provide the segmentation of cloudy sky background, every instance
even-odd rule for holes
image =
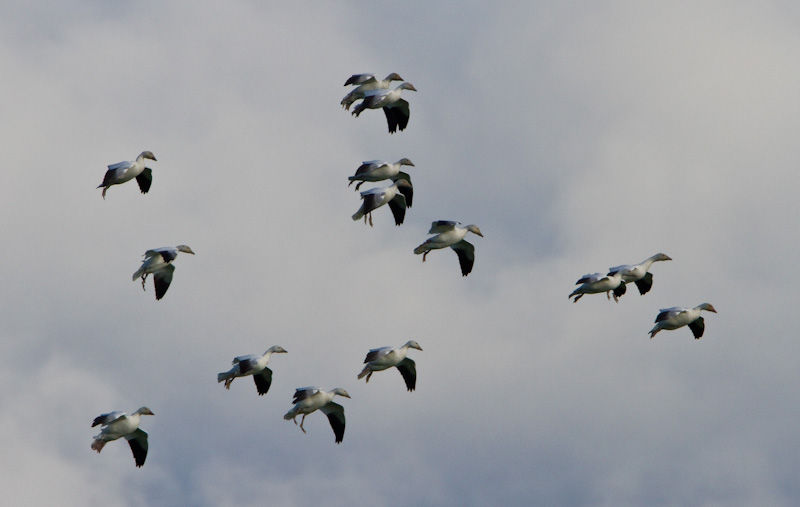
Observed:
[[[552,3],[376,2],[108,2],[0,3],[0,60],[3,70],[0,211],[5,254],[0,327],[0,488],[8,504],[111,505],[570,505],[796,505],[800,447],[799,343],[796,334],[800,101],[800,8],[793,2]],[[414,160],[415,203],[398,229],[387,208],[376,211],[374,229],[349,219],[360,203],[346,179],[364,159]],[[355,72],[398,73],[416,86],[407,131],[390,136],[382,113],[369,110],[356,120],[339,108],[346,77]],[[654,265],[655,288],[643,298],[633,289],[616,304],[594,294],[573,305],[566,297],[582,274],[642,260],[661,251],[675,260]],[[99,457],[89,449],[96,414],[145,405],[157,414],[142,421],[151,441],[147,464],[136,470],[126,443],[110,443]],[[283,419],[295,387],[345,387],[346,435],[339,446],[321,413],[306,419],[307,435]],[[412,252],[437,218],[479,224],[474,272],[463,279],[452,251],[433,252],[424,265]],[[374,374],[369,385],[355,380],[367,349],[417,339],[418,390],[408,394],[397,371]],[[146,249],[184,243],[198,254],[178,257],[173,285],[161,302],[130,279]],[[228,392],[214,378],[237,355],[262,352],[276,343],[290,352],[273,358],[274,382],[268,396],[258,397],[251,379],[236,380]],[[107,164],[132,159],[144,149],[155,152],[153,189],[144,197],[133,182],[110,189],[104,202],[98,189]],[[702,341],[685,329],[647,337],[659,308],[714,303]]]

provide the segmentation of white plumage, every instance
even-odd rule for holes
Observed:
[[[413,348],[422,351],[421,347],[416,341],[410,340],[402,346],[397,348],[389,347],[383,347],[370,350],[367,355],[364,361],[366,365],[357,377],[359,379],[366,377],[366,382],[368,382],[373,372],[385,370],[394,367],[398,369],[402,376],[409,392],[415,390],[416,382],[416,371],[415,362],[411,359],[407,357],[408,349]]]
[[[676,307],[661,309],[655,320],[656,324],[649,332],[651,340],[660,330],[673,330],[688,325],[693,334],[696,339],[700,339],[704,331],[704,320],[701,314],[701,310],[717,313],[714,307],[708,303],[704,303],[692,308]]]
[[[91,448],[100,453],[106,443],[124,437],[128,442],[135,460],[136,466],[141,467],[145,462],[148,450],[148,434],[139,428],[141,415],[155,415],[148,407],[141,407],[130,415],[120,411],[100,415],[94,419],[92,427],[102,425],[101,432],[94,437]]]
[[[416,89],[411,83],[403,82],[399,86],[392,90],[383,89],[373,90],[365,92],[363,100],[354,108],[352,114],[357,117],[366,109],[377,109],[382,108],[385,114],[387,120],[389,133],[395,133],[398,129],[401,131],[405,129],[408,123],[410,115],[410,110],[408,102],[401,97],[402,90],[416,91]]]
[[[664,253],[659,253],[650,257],[641,263],[633,265],[623,265],[610,268],[608,275],[613,275],[619,271],[622,277],[622,281],[626,283],[635,283],[641,295],[646,294],[652,288],[653,276],[649,271],[653,262],[673,260]]]
[[[625,283],[622,280],[622,274],[618,272],[608,275],[603,275],[600,273],[587,274],[580,278],[575,284],[582,284],[567,297],[571,298],[575,296],[573,303],[577,302],[584,294],[602,293],[605,292],[609,300],[613,297],[615,302],[618,302],[618,298],[625,293],[626,289]]]
[[[440,220],[433,222],[428,234],[436,234],[414,249],[414,254],[423,254],[423,262],[425,262],[427,254],[432,250],[450,247],[455,251],[458,257],[461,269],[462,276],[467,276],[472,270],[474,263],[474,246],[464,239],[467,233],[471,232],[479,236],[484,237],[478,226],[471,224],[460,228],[461,222]]]
[[[369,225],[373,226],[372,215],[372,211],[388,203],[394,218],[397,226],[401,225],[404,220],[406,209],[411,207],[413,199],[413,187],[406,179],[401,179],[394,182],[391,186],[383,188],[376,188],[361,192],[362,205],[358,211],[352,215],[352,220],[358,220],[363,217],[366,223],[369,218]]]
[[[136,178],[141,191],[143,194],[148,192],[152,182],[152,170],[145,167],[145,159],[150,159],[156,161],[156,159],[152,152],[148,151],[143,151],[135,161],[125,161],[110,165],[104,177],[103,182],[96,188],[103,188],[102,195],[104,200],[106,192],[110,186],[124,183],[134,178]]]
[[[334,395],[350,398],[350,395],[344,389],[336,388],[330,391],[326,391],[316,387],[306,387],[302,388],[297,388],[293,398],[294,407],[284,415],[284,420],[293,420],[297,425],[296,418],[298,415],[302,415],[300,426],[301,430],[305,433],[303,426],[305,416],[319,409],[326,415],[335,435],[335,440],[337,444],[342,441],[345,429],[345,423],[344,408],[340,405],[332,401]]]
[[[137,278],[141,278],[143,290],[145,290],[145,285],[146,279],[149,274],[153,274],[156,299],[159,300],[164,296],[171,283],[175,267],[171,264],[177,256],[178,252],[184,252],[194,255],[192,249],[186,245],[179,245],[176,247],[164,247],[145,251],[144,255],[145,259],[139,269],[133,274],[132,279],[134,282]]]
[[[391,73],[385,79],[380,80],[373,74],[357,74],[353,75],[345,82],[345,86],[352,85],[357,85],[357,87],[349,92],[341,101],[341,105],[345,110],[349,110],[351,104],[357,100],[364,98],[366,92],[379,89],[388,89],[392,81],[404,81],[397,73]]]
[[[269,348],[261,355],[248,355],[235,357],[232,362],[233,367],[226,372],[222,372],[217,375],[218,382],[224,382],[225,388],[229,389],[232,382],[236,377],[252,376],[259,395],[263,395],[267,393],[271,385],[273,371],[267,367],[272,353],[288,353],[283,347],[275,345]]]

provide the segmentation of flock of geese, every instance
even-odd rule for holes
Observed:
[[[634,283],[642,296],[651,290],[653,283],[653,276],[649,271],[654,262],[673,260],[664,253],[658,253],[638,264],[632,265],[623,265],[610,268],[608,274],[596,273],[584,275],[576,283],[577,287],[568,297],[573,299],[573,304],[586,294],[606,293],[609,300],[613,297],[615,302],[626,293],[626,283]],[[704,319],[699,313],[704,310],[716,313],[715,307],[708,303],[703,303],[693,308],[677,307],[661,309],[655,320],[656,325],[649,332],[651,340],[660,330],[674,330],[684,326],[688,326],[696,339],[700,339],[704,331]]]
[[[373,227],[372,212],[385,205],[389,206],[397,226],[403,224],[406,211],[413,203],[413,188],[410,175],[400,169],[404,166],[415,166],[407,157],[392,163],[376,160],[363,162],[349,179],[349,186],[356,182],[356,192],[366,182],[392,181],[391,186],[360,191],[361,206],[351,218],[356,221],[362,219]],[[344,83],[356,86],[341,101],[342,108],[349,111],[353,103],[360,100],[351,113],[357,118],[365,109],[382,109],[385,114],[390,135],[407,127],[410,115],[409,103],[400,96],[403,90],[417,91],[412,84],[404,81],[396,72],[381,80],[372,74],[355,74]],[[608,299],[618,300],[626,291],[626,284],[634,283],[642,296],[652,289],[653,279],[650,269],[654,262],[673,260],[662,252],[638,264],[612,267],[607,274],[597,273],[584,275],[577,282],[578,287],[568,296],[576,302],[586,294],[606,293]],[[95,417],[92,426],[101,426],[101,432],[93,438],[91,448],[99,453],[107,442],[125,437],[130,447],[137,467],[143,466],[148,452],[148,434],[139,428],[141,415],[154,415],[148,407],[142,407],[131,414],[113,412]],[[484,237],[477,225],[446,220],[433,221],[428,233],[433,235],[413,250],[416,255],[422,254],[423,263],[432,250],[451,248],[457,255],[463,277],[471,273],[475,260],[475,247],[464,239],[469,232]],[[327,391],[317,387],[302,387],[295,390],[292,407],[283,417],[298,424],[296,418],[302,415],[299,427],[305,433],[303,425],[306,416],[318,410],[327,416],[337,443],[342,442],[345,430],[344,407],[333,401],[335,396],[351,398],[346,390],[338,388]],[[409,392],[416,388],[416,364],[407,356],[409,349],[423,350],[416,341],[411,340],[399,347],[383,347],[369,350],[364,361],[364,367],[357,377],[368,382],[374,372],[394,368],[399,371]],[[272,354],[288,353],[283,347],[275,345],[260,354],[234,357],[231,369],[217,374],[217,381],[228,389],[235,378],[252,376],[259,397],[267,394],[271,385],[273,372],[268,366]],[[179,253],[195,254],[188,245],[147,250],[141,265],[132,277],[135,282],[139,278],[145,291],[147,275],[153,275],[156,300],[163,298],[171,284],[175,268],[173,264]],[[157,160],[151,151],[144,151],[134,160],[109,165],[101,185],[103,200],[109,188],[136,179],[142,194],[148,193],[152,182],[152,170],[144,165],[146,160]],[[674,307],[660,310],[650,334],[651,338],[662,330],[673,330],[687,325],[698,340],[703,334],[705,323],[700,311],[717,312],[711,304],[704,303],[693,308]],[[402,81],[396,88],[390,89],[392,81]]]

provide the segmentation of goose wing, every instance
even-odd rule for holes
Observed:
[[[406,358],[399,363],[396,367],[400,372],[404,380],[407,387],[408,391],[414,391],[416,383],[416,372],[415,363],[411,358]]]
[[[252,376],[257,389],[259,395],[266,395],[271,385],[272,379],[272,370],[265,367],[262,371]]]
[[[342,442],[345,429],[345,421],[344,408],[340,405],[334,402],[329,402],[320,409],[327,417],[335,435],[335,440],[337,444]]]
[[[470,243],[464,240],[462,240],[450,247],[457,253],[461,269],[462,276],[467,276],[472,270],[474,263],[474,246]]]
[[[156,299],[159,300],[164,296],[170,286],[175,268],[171,263],[153,274]]]
[[[137,467],[142,467],[145,462],[148,450],[148,435],[145,431],[138,429],[133,432],[125,436],[131,449]]]

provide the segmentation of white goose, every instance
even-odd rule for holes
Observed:
[[[128,442],[135,460],[136,466],[141,467],[145,462],[148,450],[148,434],[139,428],[141,415],[155,415],[148,407],[141,407],[129,416],[125,412],[119,411],[100,415],[94,419],[92,427],[103,425],[101,432],[94,437],[91,448],[100,453],[106,443],[124,437]]]
[[[110,186],[125,183],[135,177],[142,193],[144,194],[148,192],[152,182],[152,170],[145,167],[145,159],[150,159],[156,161],[156,159],[152,152],[148,151],[143,151],[135,161],[125,161],[110,165],[109,166],[102,183],[97,188],[103,188],[102,195],[104,200],[106,192]]]
[[[696,339],[700,339],[704,331],[704,320],[700,313],[702,310],[717,313],[714,307],[708,303],[703,303],[693,308],[675,307],[665,309],[661,309],[655,320],[656,324],[649,332],[651,340],[660,330],[673,330],[688,325]]]
[[[368,217],[370,226],[373,226],[372,215],[372,211],[388,203],[395,220],[397,226],[401,225],[404,220],[406,209],[411,207],[413,199],[413,187],[406,179],[399,179],[391,186],[384,188],[376,188],[361,192],[362,204],[360,208],[356,213],[352,215],[352,220],[358,220],[363,217],[366,225]]]
[[[414,254],[423,254],[423,262],[425,262],[427,254],[432,250],[450,247],[457,253],[462,273],[462,276],[467,276],[472,270],[474,263],[474,246],[464,239],[467,233],[471,232],[479,236],[484,237],[478,226],[471,224],[460,228],[461,222],[440,220],[433,222],[428,234],[437,234],[430,238],[414,249]]]
[[[388,89],[393,81],[404,81],[397,73],[390,73],[385,79],[380,80],[373,74],[357,74],[353,75],[346,81],[344,86],[353,85],[357,85],[357,87],[351,91],[342,99],[341,104],[345,110],[349,110],[351,104],[357,100],[364,98],[366,92],[378,89]]]
[[[303,388],[297,388],[293,398],[294,407],[284,415],[284,420],[292,420],[297,424],[296,417],[302,414],[300,426],[301,430],[305,433],[303,426],[305,416],[319,409],[326,415],[335,435],[336,444],[342,442],[345,429],[345,423],[344,408],[340,405],[332,401],[334,395],[350,398],[350,395],[344,389],[336,388],[330,391],[326,391],[316,387],[305,387]]]
[[[622,281],[626,283],[634,282],[642,296],[652,289],[653,277],[649,270],[653,262],[673,260],[664,253],[659,253],[650,257],[641,263],[634,265],[623,265],[610,268],[608,275],[612,275],[618,272],[622,274]]]
[[[395,181],[399,179],[405,179],[409,182],[411,182],[410,176],[406,173],[400,170],[402,165],[415,166],[408,158],[403,158],[394,163],[390,163],[378,160],[369,161],[365,161],[358,167],[354,176],[348,177],[350,186],[354,181],[358,181],[355,190],[358,191],[361,185],[365,182],[376,182],[388,179]]]
[[[570,294],[568,298],[575,296],[573,303],[575,303],[585,294],[601,293],[605,292],[609,300],[613,297],[615,302],[618,302],[618,298],[626,292],[626,288],[625,284],[622,280],[622,275],[619,271],[611,275],[602,275],[601,273],[587,274],[580,278],[575,284],[582,284]]]
[[[146,251],[144,255],[145,258],[140,268],[133,275],[131,280],[136,281],[137,278],[141,278],[143,290],[145,290],[145,284],[147,276],[152,273],[154,276],[154,285],[157,300],[160,300],[165,294],[172,280],[173,274],[175,267],[171,264],[177,256],[178,252],[183,252],[195,255],[191,248],[185,245],[179,245],[176,247],[164,247]]]
[[[392,90],[381,89],[365,92],[365,98],[354,109],[352,113],[357,118],[364,109],[375,109],[382,108],[385,114],[387,120],[389,133],[395,133],[398,129],[401,131],[405,129],[408,123],[410,115],[410,111],[408,102],[400,97],[402,90],[418,91],[411,83],[403,82],[399,86]]]
[[[416,383],[416,373],[415,362],[411,359],[406,357],[409,347],[422,351],[421,346],[415,341],[411,340],[399,348],[387,347],[376,348],[369,351],[364,361],[366,365],[357,378],[360,379],[366,376],[367,383],[374,371],[380,371],[395,367],[399,370],[406,384],[408,391],[414,391]]]
[[[236,377],[252,376],[259,395],[263,395],[267,393],[271,385],[272,379],[272,370],[267,367],[272,353],[288,353],[285,349],[279,346],[272,346],[262,355],[248,355],[235,357],[232,362],[233,366],[230,370],[217,374],[218,382],[224,382],[225,388],[229,389],[232,382]]]

